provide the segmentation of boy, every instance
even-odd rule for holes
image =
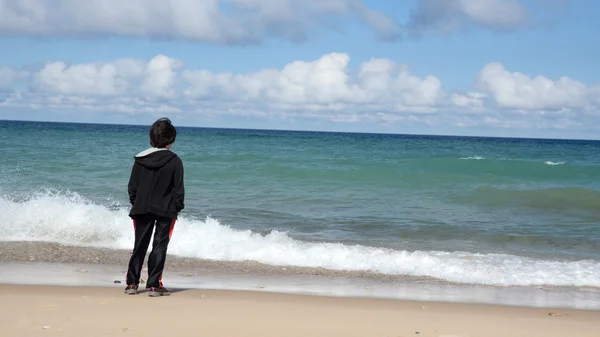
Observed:
[[[156,228],[154,235],[152,250],[149,256],[148,265],[148,278],[146,284],[150,297],[171,295],[169,290],[162,286],[162,277],[168,246],[178,214],[184,207],[184,173],[182,161],[176,154],[170,151],[172,144],[175,142],[177,131],[168,118],[161,118],[154,123],[149,132],[150,143],[152,147],[140,153],[135,156],[128,187],[128,193],[132,207],[129,214],[133,221],[135,233],[135,240],[127,271],[125,293],[131,295],[137,294],[142,266],[154,228]]]

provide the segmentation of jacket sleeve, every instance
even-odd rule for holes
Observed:
[[[185,196],[184,179],[184,170],[182,161],[178,158],[176,163],[174,173],[174,177],[173,194],[175,202],[176,210],[178,213],[185,208],[184,200]]]
[[[128,188],[129,200],[132,206],[134,203],[136,198],[138,183],[138,174],[139,176],[138,164],[134,162],[133,167],[132,165],[131,173],[128,185]]]

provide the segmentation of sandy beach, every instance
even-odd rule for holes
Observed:
[[[0,246],[0,292],[0,336],[90,336],[260,336],[264,337],[297,336],[353,336],[512,337],[600,337],[600,314],[597,291],[538,288],[514,288],[457,286],[425,279],[385,277],[376,274],[330,271],[320,269],[268,266],[247,261],[239,263],[190,259],[171,256],[167,269],[167,286],[177,288],[170,297],[150,298],[143,292],[136,296],[123,295],[123,269],[128,257],[128,251],[60,245],[48,243],[2,242]],[[519,306],[501,305],[502,301],[519,303]],[[298,291],[313,291],[312,295],[293,293]],[[374,298],[377,294],[396,298]],[[578,310],[572,307],[595,309],[591,310]],[[552,308],[553,303],[566,306]],[[322,295],[330,292],[341,296]],[[368,296],[364,298],[352,298],[348,296]]]
[[[2,336],[18,337],[53,336],[213,336],[278,336],[324,336],[365,337],[369,336],[504,337],[532,336],[557,337],[600,336],[600,311],[559,310],[534,308],[387,300],[339,298],[239,291],[177,290],[170,297],[150,298],[144,292],[134,296],[124,295],[122,289],[107,287],[76,287],[3,285],[0,289],[0,305],[3,309],[0,321]]]

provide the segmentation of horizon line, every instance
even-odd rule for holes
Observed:
[[[600,139],[586,138],[565,138],[513,136],[494,136],[472,135],[444,134],[408,133],[401,133],[379,132],[372,131],[368,132],[352,131],[338,131],[316,130],[287,129],[273,128],[251,128],[229,127],[205,126],[188,126],[180,125],[175,128],[200,129],[229,130],[248,131],[268,131],[285,132],[308,133],[354,134],[357,135],[376,135],[399,136],[445,137],[450,138],[472,138],[495,139],[528,140],[547,140],[570,141],[600,141]],[[107,122],[88,122],[76,121],[72,122],[43,120],[29,120],[7,119],[0,119],[0,122],[42,123],[55,124],[95,125],[114,126],[129,126],[140,127],[149,126],[152,124],[138,124]]]

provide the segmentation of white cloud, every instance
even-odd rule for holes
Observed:
[[[126,90],[129,85],[128,81],[124,78],[124,74],[118,71],[128,68],[120,66],[125,62],[85,64],[80,64],[69,66],[63,62],[54,62],[46,64],[39,73],[35,75],[36,83],[40,90],[45,91],[62,94],[86,95],[116,95]]]
[[[211,118],[215,116],[242,116],[256,120],[293,122],[300,119],[336,123],[356,124],[371,123],[392,127],[395,123],[461,127],[486,126],[501,128],[574,128],[596,121],[600,116],[600,85],[589,85],[567,77],[555,79],[507,71],[501,63],[486,64],[478,74],[474,74],[475,87],[461,92],[443,88],[441,81],[432,75],[418,76],[410,72],[408,66],[388,59],[374,58],[357,65],[354,72],[350,72],[350,55],[343,53],[331,53],[314,60],[299,60],[291,62],[280,69],[268,68],[246,73],[215,73],[208,70],[187,68],[182,62],[161,54],[149,60],[122,59],[109,62],[69,65],[62,62],[49,62],[38,71],[30,74],[28,90],[18,87],[11,93],[0,98],[0,110],[35,109],[42,111],[116,113],[127,115],[176,115],[182,118]],[[20,72],[4,67],[0,72],[0,82],[9,87]]]
[[[465,108],[469,107],[473,108],[484,107],[485,99],[487,98],[487,94],[476,92],[468,92],[467,94],[453,93],[450,98],[453,104],[458,107]]]
[[[464,29],[472,25],[494,30],[509,30],[523,27],[529,23],[530,15],[524,5],[518,0],[420,0],[417,9],[412,16],[408,24],[409,32],[414,35],[421,35],[429,31],[433,31],[442,34],[448,34],[454,31]]]
[[[83,64],[68,65],[63,62],[55,62],[47,63],[39,73],[35,74],[35,88],[40,91],[66,95],[86,95],[117,96],[129,91],[144,94],[153,97],[168,97],[174,95],[172,88],[175,80],[176,72],[183,64],[179,61],[162,55],[158,55],[148,62],[130,59],[122,59],[112,62],[102,62]]]
[[[179,61],[163,55],[158,55],[149,62],[143,72],[143,79],[141,87],[142,92],[146,93],[147,95],[159,97],[171,97],[176,95],[173,86],[176,80],[177,71],[183,67],[183,63]]]
[[[599,109],[600,85],[590,86],[565,76],[555,80],[542,76],[531,77],[525,74],[517,72],[509,72],[501,63],[488,63],[477,76],[477,84],[480,89],[489,93],[500,107],[530,110],[560,110],[566,108]]]
[[[0,12],[2,16],[0,23],[0,34],[5,35],[30,36],[61,36],[112,35],[193,40],[214,43],[257,43],[265,37],[273,36],[295,41],[304,39],[317,29],[336,28],[331,26],[335,20],[344,20],[349,15],[353,15],[367,24],[381,37],[390,38],[396,37],[400,30],[391,18],[382,13],[370,9],[359,0],[276,0],[107,0],[0,0]]]
[[[274,117],[279,119],[304,117],[327,119],[333,121],[355,121],[358,117],[393,120],[392,115],[406,113],[434,113],[444,96],[441,82],[434,76],[419,77],[410,73],[407,66],[387,59],[371,59],[359,65],[356,73],[350,73],[350,55],[343,53],[330,53],[311,61],[294,61],[279,69],[264,69],[248,73],[214,73],[207,70],[187,69],[181,61],[160,54],[149,60],[121,59],[109,62],[100,62],[81,64],[68,64],[58,61],[48,62],[38,72],[32,73],[28,92],[16,92],[5,99],[2,107],[12,109],[19,108],[111,111],[129,114],[148,112],[162,112],[196,114],[230,114]]]
[[[293,108],[312,110],[339,110],[351,105],[359,105],[366,108],[400,111],[409,110],[416,111],[433,109],[442,94],[440,81],[434,77],[419,78],[410,74],[406,66],[396,64],[386,59],[375,59],[362,63],[355,79],[348,72],[350,56],[343,53],[331,53],[311,62],[297,61],[288,64],[282,69],[267,69],[247,74],[234,74],[228,73],[214,74],[205,70],[197,71],[184,71],[183,78],[192,85],[184,92],[189,98],[204,99],[219,98],[229,100],[240,100],[254,102],[267,102],[268,105],[286,109]]]

